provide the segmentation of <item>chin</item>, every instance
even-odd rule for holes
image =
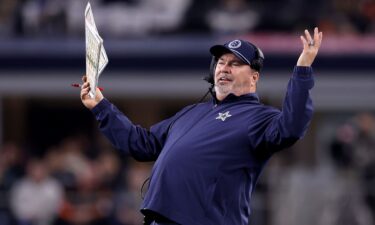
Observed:
[[[215,92],[220,94],[222,95],[226,95],[230,93],[231,93],[231,88],[224,86],[215,86]]]

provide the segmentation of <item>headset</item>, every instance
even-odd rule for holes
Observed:
[[[264,56],[264,55],[260,48],[249,42],[246,43],[250,44],[255,50],[255,55],[254,59],[250,62],[250,67],[255,70],[259,72],[260,72],[263,66]],[[209,69],[209,74],[203,79],[205,80],[209,83],[213,85],[214,85],[214,78],[216,66],[217,66],[218,58],[217,56],[212,56],[212,57]]]

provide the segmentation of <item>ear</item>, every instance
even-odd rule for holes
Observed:
[[[252,85],[256,85],[257,81],[258,83],[259,77],[259,72],[257,71],[253,71],[250,76],[251,76],[251,83]]]

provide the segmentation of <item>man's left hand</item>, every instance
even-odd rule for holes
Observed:
[[[302,42],[303,46],[303,50],[297,62],[297,66],[301,66],[310,67],[312,64],[316,56],[321,45],[323,35],[321,31],[320,33],[317,27],[314,30],[314,34],[312,38],[307,28],[305,31],[305,36],[301,35],[300,38]]]

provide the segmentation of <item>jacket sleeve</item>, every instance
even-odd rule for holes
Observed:
[[[127,155],[130,155],[138,161],[155,161],[163,148],[168,132],[169,126],[173,120],[173,117],[163,121],[153,126],[148,130],[137,125],[135,125],[115,106],[106,99],[103,99],[99,104],[92,109],[92,112],[99,123],[99,130],[108,138],[115,148],[119,149]]]
[[[311,121],[313,113],[313,106],[310,94],[310,89],[312,89],[314,85],[313,71],[311,67],[301,67],[295,66],[292,77],[289,81],[285,98],[283,104],[281,112],[273,115],[266,129],[264,135],[264,141],[265,147],[273,152],[283,149],[292,145],[298,140],[303,137]]]

